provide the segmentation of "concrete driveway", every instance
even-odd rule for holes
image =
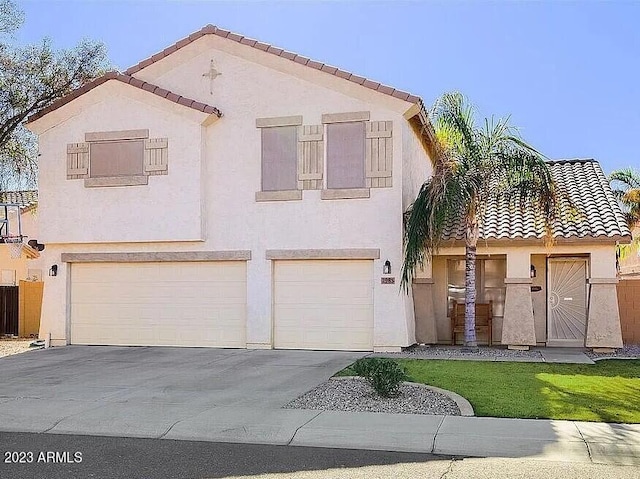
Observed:
[[[251,350],[192,348],[69,346],[20,354],[0,359],[0,430],[142,437],[198,438],[200,429],[203,437],[211,438],[212,432],[219,431],[220,440],[242,436],[242,441],[250,441],[252,435],[261,442],[287,443],[300,425],[318,414],[314,411],[282,410],[281,406],[317,385],[364,354],[343,352]]]

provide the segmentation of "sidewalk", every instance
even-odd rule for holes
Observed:
[[[516,419],[345,412],[290,409],[266,409],[222,406],[211,408],[167,424],[166,408],[147,407],[145,414],[136,409],[128,410],[126,403],[121,405],[118,416],[113,415],[89,422],[71,416],[38,428],[32,421],[28,429],[14,420],[0,422],[1,431],[25,431],[56,434],[76,434],[242,443],[360,449],[431,453],[444,455],[541,459],[543,460],[640,466],[640,425],[610,424],[552,420]]]
[[[250,411],[230,408],[212,410],[175,425],[163,438],[231,442],[279,444],[284,445],[383,450],[484,457],[534,458],[546,460],[626,465],[640,465],[640,425],[631,425],[548,420],[413,415],[297,410]]]
[[[473,351],[466,352],[463,347],[457,346],[435,345],[437,346],[421,346],[397,353],[372,353],[371,356],[380,357],[411,359],[450,360],[492,361],[507,362],[521,362],[583,364],[596,364],[581,348],[559,348],[533,347],[527,351],[520,351],[508,350],[503,347],[488,347],[484,346],[477,348]]]

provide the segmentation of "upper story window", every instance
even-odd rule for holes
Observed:
[[[256,193],[256,201],[298,200],[302,199],[299,171],[300,152],[299,143],[303,135],[299,134],[302,123],[302,116],[289,116],[287,117],[280,117],[260,118],[256,120],[256,127],[260,129],[261,139],[261,190]]]
[[[348,112],[346,113],[326,114],[322,116],[322,122],[326,124],[327,138],[327,183],[321,197],[325,199],[340,199],[370,197],[369,188],[392,187],[393,145],[392,131],[393,121],[370,121],[370,112]]]
[[[262,191],[276,191],[297,190],[297,126],[278,126],[276,127],[266,127],[261,129],[262,157]]]
[[[366,186],[365,179],[365,122],[348,122],[344,123],[327,124],[327,188],[334,189],[364,188]]]
[[[89,175],[91,178],[124,176],[130,176],[143,175],[144,142],[141,140],[131,140],[127,141],[90,142],[90,160]]]
[[[168,140],[164,138],[149,138],[149,130],[139,130],[111,131],[85,133],[85,143],[73,143],[67,145],[67,179],[84,179],[85,187],[129,186],[144,185],[148,184],[148,176],[157,175],[166,175],[168,171]]]

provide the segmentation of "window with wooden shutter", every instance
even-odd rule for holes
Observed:
[[[365,166],[366,186],[375,188],[380,187],[392,187],[392,170],[393,156],[392,121],[372,121],[365,123],[366,127],[365,140]]]
[[[323,185],[324,157],[323,125],[305,125],[299,127],[298,138],[298,174],[297,189],[322,189]]]
[[[166,175],[168,171],[168,138],[149,138],[149,129],[94,132],[85,133],[85,143],[73,143],[67,145],[67,179],[84,179],[85,187],[132,186],[144,185],[148,184],[148,176],[157,175]]]
[[[89,143],[72,143],[67,145],[67,179],[79,179],[88,177],[89,167]]]

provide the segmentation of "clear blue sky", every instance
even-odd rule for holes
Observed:
[[[615,168],[640,165],[636,139],[640,132],[640,2],[561,2],[405,1],[295,2],[134,1],[90,1],[21,0],[27,18],[17,40],[27,43],[49,36],[57,47],[68,48],[84,37],[100,40],[107,45],[112,63],[122,70],[210,23],[420,95],[428,105],[442,92],[457,89],[469,96],[482,115],[510,116],[525,138],[550,158],[592,157],[600,160],[606,172]]]

